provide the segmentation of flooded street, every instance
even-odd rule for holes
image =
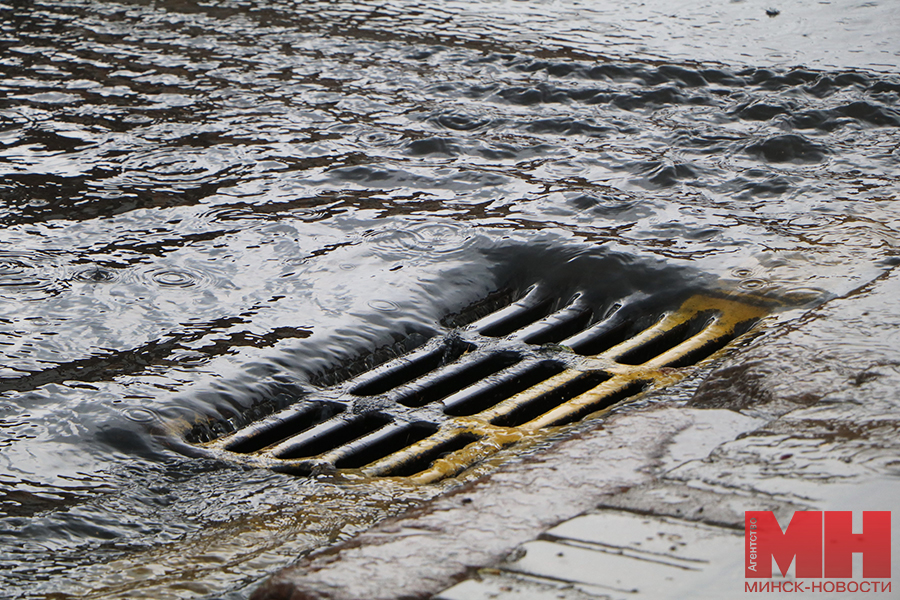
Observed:
[[[766,323],[785,328],[813,303],[847,295],[900,263],[900,21],[891,2],[796,2],[771,18],[757,1],[628,3],[455,1],[446,3],[276,0],[186,1],[0,0],[0,590],[9,598],[246,598],[246,587],[318,547],[346,539],[509,460],[524,448],[507,450],[459,478],[421,487],[388,478],[345,484],[327,476],[297,477],[185,456],[162,443],[164,435],[232,430],[297,399],[285,392],[339,379],[381,349],[389,356],[444,330],[442,319],[512,282],[550,279],[561,289],[587,281],[593,289],[662,289],[674,295],[699,286],[771,298],[785,309]],[[692,397],[701,377],[679,387],[680,401]],[[826,331],[816,343],[831,344],[841,332]],[[791,371],[787,354],[771,368]],[[882,321],[900,317],[881,306]]]

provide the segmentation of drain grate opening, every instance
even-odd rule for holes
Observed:
[[[457,339],[452,339],[436,348],[400,358],[396,365],[390,365],[387,370],[378,374],[371,379],[354,387],[351,393],[362,396],[368,396],[381,394],[414,380],[442,366],[454,361],[464,354],[476,348],[474,344],[463,342]]]
[[[411,390],[409,394],[397,398],[397,402],[408,407],[420,407],[446,397],[466,388],[519,362],[522,357],[516,352],[501,352],[495,354],[491,354],[479,360],[463,366],[451,372],[442,374],[436,377],[420,388]]]
[[[344,360],[341,364],[317,373],[311,374],[309,380],[311,384],[317,387],[329,387],[350,379],[415,350],[425,344],[429,338],[416,331],[403,337],[395,336],[396,342],[378,348],[372,352],[362,354],[350,359]]]
[[[274,451],[276,457],[284,459],[307,458],[322,454],[375,431],[392,422],[390,417],[380,413],[369,413],[346,420],[334,422],[318,430],[314,429],[308,431],[309,435],[293,442],[289,441]]]
[[[309,429],[314,426],[326,421],[344,410],[344,405],[328,402],[311,402],[305,404],[296,412],[285,417],[268,419],[235,434],[225,446],[226,450],[237,453],[245,454],[254,452],[282,441]]]
[[[443,318],[440,322],[442,326],[449,328],[460,328],[471,324],[511,304],[514,300],[512,291],[508,289],[504,289],[492,293],[483,299],[472,304],[463,309],[459,312]]]
[[[536,397],[518,406],[508,413],[498,416],[492,420],[492,424],[507,427],[518,427],[548,412],[554,408],[596,387],[611,378],[610,374],[600,371],[594,371],[579,376],[558,387]]]
[[[480,384],[444,400],[444,413],[453,416],[470,416],[491,408],[500,402],[556,375],[566,370],[566,365],[555,361],[544,361],[531,365],[523,370],[515,370],[499,379]]]
[[[686,341],[699,333],[710,324],[716,313],[715,311],[704,311],[697,314],[687,321],[665,331],[642,344],[630,350],[615,360],[620,363],[628,365],[641,365]]]
[[[621,305],[616,304],[609,314],[602,320],[598,322],[588,329],[563,340],[561,344],[570,347],[576,353],[583,356],[590,356],[600,354],[632,337],[641,327],[644,323],[637,322],[624,316]],[[646,317],[642,320],[647,326],[651,324]]]
[[[475,434],[467,433],[462,433],[438,444],[430,448],[410,461],[403,463],[385,473],[386,476],[403,477],[412,476],[429,468],[438,460],[457,451],[461,450],[470,444],[477,441],[481,438]]]
[[[702,361],[723,348],[735,339],[748,332],[760,319],[754,318],[742,322],[737,324],[732,332],[710,341],[702,346],[667,364],[664,366],[671,367],[682,367],[694,365]]]
[[[650,387],[652,383],[652,381],[643,380],[633,382],[618,391],[611,394],[601,399],[600,401],[586,405],[560,419],[548,424],[554,426],[560,426],[576,422],[596,412],[612,406],[617,403],[641,393]]]
[[[359,468],[383,458],[410,446],[436,433],[439,426],[426,422],[415,422],[389,432],[385,435],[371,442],[354,449],[336,462],[335,467],[340,468]]]
[[[593,315],[593,311],[582,303],[580,296],[576,296],[567,306],[522,331],[517,335],[525,342],[531,344],[538,344],[557,343],[585,329],[591,322]]]
[[[539,290],[535,285],[522,299],[499,311],[494,313],[475,323],[475,327],[480,334],[487,337],[504,337],[547,316],[553,309],[556,300],[552,297],[542,298],[538,297]]]
[[[276,413],[300,402],[308,395],[308,390],[298,386],[277,384],[272,386],[267,386],[253,394],[250,400],[250,405],[239,411],[234,410],[233,401],[228,394],[217,395],[221,400],[215,403],[218,419],[211,414],[205,420],[194,423],[192,427],[183,433],[183,439],[188,443],[193,445],[206,443],[255,426],[264,419],[273,418]]]

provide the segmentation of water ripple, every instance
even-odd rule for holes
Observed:
[[[162,286],[167,287],[192,287],[197,285],[197,278],[193,275],[184,271],[168,270],[156,271],[150,275],[152,280]]]
[[[130,153],[115,166],[121,174],[103,180],[103,187],[117,189],[152,188],[157,191],[182,191],[204,185],[216,184],[236,179],[242,172],[247,170],[242,158],[225,147],[217,147],[211,150],[186,146],[149,151]]]
[[[370,307],[380,312],[396,312],[400,310],[398,305],[392,301],[386,300],[374,299],[376,300],[371,300],[366,304]]]
[[[22,252],[0,250],[0,297],[15,299],[39,300],[58,294],[66,288],[64,270],[54,255],[40,251]]]
[[[97,267],[91,267],[76,272],[73,278],[78,281],[88,283],[110,283],[118,280],[117,274],[113,271]]]
[[[462,224],[450,222],[434,222],[414,225],[403,229],[390,229],[367,234],[365,238],[379,256],[387,259],[412,258],[434,255],[449,255],[462,252],[474,241],[474,235],[470,228]]]
[[[209,274],[197,269],[193,269],[162,267],[157,267],[140,273],[141,277],[157,287],[164,288],[204,288],[212,286],[216,283],[215,278]]]

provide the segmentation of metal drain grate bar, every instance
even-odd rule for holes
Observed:
[[[484,438],[476,431],[461,429],[446,428],[427,439],[363,469],[363,474],[370,476],[393,476],[408,477],[417,483],[428,483],[456,475],[475,463],[494,453],[499,447],[491,448],[484,444]]]
[[[338,403],[326,402],[308,402],[277,413],[264,420],[251,425],[237,432],[230,437],[224,447],[228,451],[239,453],[251,453],[262,449],[299,431],[303,431],[344,411],[346,407]]]
[[[525,391],[533,386],[565,371],[567,366],[559,361],[532,359],[518,364],[442,399],[443,413],[453,416],[470,416],[487,410],[504,400]]]
[[[550,297],[544,297],[539,286],[535,285],[528,289],[524,297],[507,307],[485,317],[469,327],[482,336],[493,337],[500,337],[508,335],[546,316],[552,309],[554,299]]]
[[[434,347],[428,347],[413,352],[388,363],[372,371],[368,376],[364,374],[352,390],[354,394],[362,396],[369,396],[381,394],[414,380],[442,366],[454,361],[467,352],[475,349],[475,345],[454,339],[445,341]]]
[[[529,344],[557,343],[561,340],[584,329],[592,315],[592,310],[583,299],[581,294],[577,294],[566,306],[531,324],[513,333],[511,340],[521,340]]]
[[[496,353],[482,354],[474,354],[442,368],[403,388],[396,390],[396,401],[407,407],[419,407],[442,399],[458,391],[466,388],[521,361],[523,357],[517,352],[501,351]]]
[[[290,407],[227,436],[204,443],[188,441],[191,453],[301,474],[340,470],[371,476],[405,477],[416,483],[428,483],[457,474],[508,445],[552,427],[574,422],[635,396],[649,388],[671,384],[687,374],[683,369],[711,356],[746,331],[769,312],[760,304],[708,295],[693,296],[677,307],[653,297],[629,298],[593,307],[582,293],[561,300],[535,284],[518,299],[502,293],[489,298],[493,312],[426,342],[423,346],[349,380],[307,394]],[[469,313],[478,316],[481,306]]]

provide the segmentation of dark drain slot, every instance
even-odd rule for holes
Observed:
[[[534,324],[518,334],[527,344],[539,344],[556,343],[583,330],[590,322],[593,314],[591,310],[579,303],[578,305],[571,305],[551,315],[542,321]]]
[[[710,322],[715,313],[714,311],[705,311],[696,315],[688,321],[660,334],[647,342],[627,352],[616,359],[620,364],[635,365],[640,365],[660,355],[686,341],[704,329]]]
[[[402,358],[400,364],[379,374],[372,379],[353,388],[351,393],[364,396],[381,394],[413,380],[457,359],[466,352],[476,348],[473,344],[455,341],[418,355]]]
[[[371,370],[383,364],[414,351],[427,342],[428,338],[418,332],[414,332],[394,343],[379,348],[370,353],[364,353],[353,358],[345,360],[341,364],[310,376],[310,384],[319,387],[327,387],[341,383],[356,376]]]
[[[475,329],[482,335],[490,337],[503,337],[546,316],[553,310],[554,298],[539,299],[539,288],[533,287],[522,299],[507,307],[480,320],[474,324]]]
[[[468,306],[458,313],[446,317],[441,320],[441,324],[446,327],[451,328],[463,327],[500,310],[511,304],[513,301],[512,291],[508,290],[500,290],[489,295],[485,298]]]
[[[596,324],[589,329],[564,340],[560,344],[570,347],[578,354],[585,356],[597,355],[623,342],[631,337],[635,328],[632,321],[622,316],[621,312],[616,312],[611,316]]]
[[[751,319],[737,324],[734,330],[730,333],[707,343],[702,346],[667,364],[664,366],[671,367],[682,367],[694,365],[707,358],[719,350],[723,348],[733,340],[750,330],[755,324],[759,322],[759,319]]]
[[[333,424],[318,430],[310,430],[307,437],[300,439],[295,443],[288,442],[285,447],[279,450],[276,454],[277,458],[287,459],[312,457],[334,449],[351,441],[373,432],[389,423],[392,418],[378,413],[371,413]]]
[[[346,455],[336,462],[336,468],[359,468],[383,458],[389,455],[412,445],[436,433],[438,429],[437,425],[425,422],[417,422],[386,432],[380,436],[376,434],[361,440],[359,446],[351,449]]]
[[[439,444],[429,449],[410,461],[396,467],[384,474],[388,476],[403,477],[414,475],[429,468],[437,460],[447,455],[462,449],[481,438],[473,434],[465,433],[454,437]]]
[[[642,392],[650,386],[651,381],[642,381],[633,382],[624,388],[607,396],[599,402],[582,407],[581,409],[558,420],[547,425],[560,426],[578,421],[591,414],[598,411],[611,406],[619,402]]]
[[[504,376],[497,381],[483,383],[455,395],[444,400],[444,413],[453,416],[467,416],[479,413],[492,407],[502,401],[558,374],[567,369],[564,364],[552,361],[545,361],[540,363],[531,365],[524,370],[517,370]]]
[[[506,414],[499,416],[492,420],[494,425],[509,427],[518,427],[546,413],[554,408],[596,387],[611,378],[610,374],[600,371],[587,373],[572,380],[563,385],[537,397]]]
[[[400,404],[409,407],[419,407],[446,397],[502,370],[521,361],[520,355],[513,352],[503,352],[487,356],[482,359],[464,366],[453,372],[436,377],[420,388],[411,390],[410,393],[397,399]]]
[[[295,413],[283,418],[271,419],[260,423],[235,434],[224,449],[237,453],[251,453],[298,434],[312,427],[329,419],[344,410],[343,406],[335,403],[321,402],[314,402],[302,407]]]

